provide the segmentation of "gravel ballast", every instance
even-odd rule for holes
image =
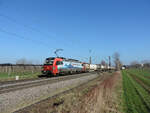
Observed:
[[[0,113],[11,113],[17,110],[25,107],[35,103],[39,101],[55,95],[64,91],[75,87],[79,85],[95,78],[98,77],[98,74],[91,74],[88,76],[86,76],[69,80],[61,81],[56,83],[48,84],[40,86],[38,86],[30,88],[19,90],[12,92],[1,94],[0,95]]]

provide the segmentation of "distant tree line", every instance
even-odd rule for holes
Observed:
[[[140,62],[138,61],[133,61],[130,63],[130,67],[133,68],[150,68],[150,61],[148,60],[144,60]]]
[[[146,60],[140,61],[140,62],[136,60],[131,62],[130,65],[123,65],[123,64],[120,59],[120,54],[117,52],[115,52],[112,56],[114,65],[117,71],[119,71],[119,70],[123,68],[121,67],[130,68],[150,68],[150,60]],[[102,60],[100,64],[107,67],[108,65],[109,67],[109,65],[108,61]]]
[[[41,70],[42,65],[40,64],[33,64],[33,62],[25,59],[25,58],[21,59],[20,59],[16,61],[16,64],[6,63],[0,64],[0,73],[9,73],[7,74],[16,73],[23,73],[21,74],[26,73],[34,73],[42,71]]]
[[[112,56],[114,64],[116,70],[119,71],[121,68],[123,64],[122,63],[120,59],[120,54],[117,52],[115,52]],[[109,61],[102,60],[100,64],[107,67],[110,65],[111,67],[110,63],[111,65],[111,61],[107,62]],[[110,59],[109,58],[109,60],[110,60]]]
[[[16,64],[6,63],[2,63],[4,64],[0,64],[0,66],[42,66],[42,64]]]
[[[10,65],[6,64],[1,64],[0,67],[0,73],[10,73],[8,74],[15,73],[34,73],[42,71],[41,70],[42,65],[34,65],[20,64],[19,65],[13,64],[8,64]]]

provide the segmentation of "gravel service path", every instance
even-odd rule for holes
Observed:
[[[50,80],[58,79],[59,78],[57,77],[62,78],[70,76],[74,76],[83,74],[85,73],[80,73],[82,74],[78,74],[65,76],[52,77],[48,78],[49,77],[45,78],[47,77],[41,78],[43,77],[40,78],[32,79],[18,80],[8,81],[0,82],[0,88],[7,87],[20,84],[27,84],[33,82],[39,82],[47,80],[47,81]]]
[[[21,81],[15,81],[17,82],[13,81],[11,84],[11,82],[7,83],[8,82],[1,84],[0,85],[0,94],[12,91],[19,90],[25,88],[38,86],[50,83],[58,82],[59,81],[63,81],[67,79],[71,79],[83,76],[86,76],[92,73],[81,73],[83,74],[78,74],[65,76],[61,76],[57,77],[40,79],[29,80]]]
[[[39,101],[55,95],[64,91],[75,87],[83,83],[88,82],[88,81],[93,79],[99,76],[98,74],[90,74],[88,72],[86,76],[81,76],[79,79],[79,77],[71,79],[67,79],[63,81],[58,81],[54,83],[49,84],[45,84],[40,86],[31,87],[19,90],[18,90],[11,92],[4,93],[0,94],[0,113],[11,113],[17,110],[25,107],[35,103]]]

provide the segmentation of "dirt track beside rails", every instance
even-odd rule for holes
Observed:
[[[119,72],[115,72],[117,73],[114,73],[110,76],[108,76],[105,78],[104,79],[101,83],[90,92],[87,95],[85,99],[84,97],[84,102],[85,104],[81,104],[84,105],[80,107],[82,108],[79,112],[78,110],[78,113],[119,113],[119,109],[120,109],[118,105],[119,104],[117,100],[118,100],[118,95],[116,91],[117,86],[119,81],[121,80],[121,76]],[[88,109],[86,110],[84,109],[85,107]],[[90,103],[88,104],[87,105],[86,107],[86,104],[87,103]]]
[[[45,100],[19,112],[18,113],[62,113],[111,113],[118,113],[120,112],[120,108],[119,104],[121,103],[120,101],[122,88],[121,81],[122,80],[120,72],[114,72],[113,74],[107,73],[104,74],[98,78],[86,84],[71,91],[66,94],[60,95],[54,98]]]
[[[81,104],[79,109],[74,109],[74,112],[71,113],[118,113],[120,112],[120,108],[119,103],[120,105],[119,95],[121,98],[121,92],[118,91],[121,89],[121,76],[120,72],[116,72],[111,75],[107,75],[103,77],[102,78],[96,86],[90,91],[89,91],[83,99],[82,104]]]

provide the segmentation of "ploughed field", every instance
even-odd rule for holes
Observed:
[[[124,70],[122,71],[123,81],[123,111],[126,113],[150,113],[150,70],[148,69],[130,69],[128,70]]]

